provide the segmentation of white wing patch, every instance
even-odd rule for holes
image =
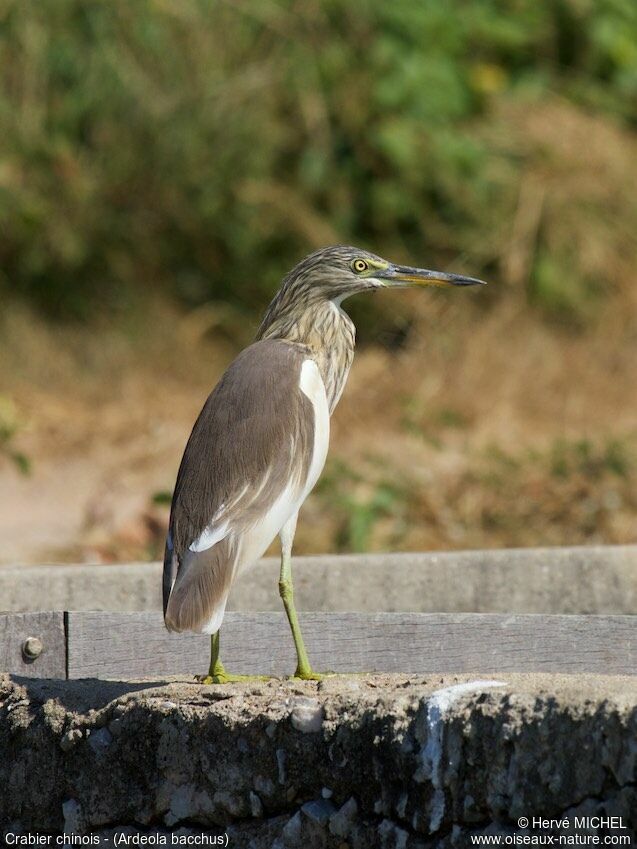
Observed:
[[[208,526],[204,530],[189,546],[190,551],[197,553],[207,550],[226,537],[231,530],[227,522],[223,520],[224,513],[230,508],[234,506],[245,494],[248,490],[248,485],[246,484],[239,494],[232,501],[229,505],[222,504]]]
[[[227,536],[229,529],[227,523],[223,523],[216,526],[212,524],[205,528],[199,537],[190,544],[189,550],[196,553],[202,552],[210,548],[218,542],[222,540]]]
[[[298,487],[288,485],[268,509],[250,529],[247,533],[242,535],[239,542],[239,552],[237,566],[239,572],[255,563],[264,553],[270,544],[290,518],[298,511],[301,501]]]

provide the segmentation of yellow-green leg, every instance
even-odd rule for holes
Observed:
[[[268,680],[267,676],[247,675],[239,675],[228,673],[222,663],[220,657],[220,631],[217,632],[211,636],[211,660],[208,675],[200,678],[201,683],[206,684],[222,684],[234,682],[249,681],[261,681]]]
[[[326,675],[312,671],[302,635],[294,602],[291,566],[291,553],[297,518],[295,514],[284,527],[280,534],[282,556],[279,583],[279,591],[291,629],[297,655],[297,667],[293,677],[305,680],[322,680]]]

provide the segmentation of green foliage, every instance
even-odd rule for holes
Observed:
[[[592,480],[598,480],[607,473],[624,478],[628,476],[633,466],[633,461],[629,445],[624,441],[612,439],[600,445],[596,445],[587,440],[580,440],[573,442],[561,440],[554,444],[550,458],[551,472],[555,477],[570,478],[578,473]]]
[[[0,394],[0,457],[5,456],[13,463],[22,474],[27,475],[31,472],[31,463],[27,455],[15,448],[13,444],[14,439],[20,428],[20,424],[16,408],[12,401],[7,397]]]
[[[595,281],[579,273],[576,260],[567,254],[552,254],[546,251],[540,251],[536,257],[533,277],[529,290],[531,303],[536,303],[541,306],[550,314],[559,318],[569,318],[574,323],[583,325],[592,317],[602,295],[600,288]]]
[[[637,121],[637,5],[631,0],[454,0],[450,3],[377,0],[232,4],[208,0],[151,0],[6,0],[0,12],[0,288],[27,297],[52,314],[80,317],[124,307],[131,289],[165,289],[191,305],[212,298],[229,300],[250,314],[262,308],[285,270],[309,248],[331,241],[352,241],[445,264],[462,255],[475,273],[485,268],[497,277],[490,234],[511,215],[511,197],[506,190],[510,153],[476,134],[474,124],[495,96],[508,93],[523,97],[551,90],[632,123]],[[557,272],[546,264],[539,272],[539,292],[565,306],[553,283]]]
[[[152,504],[158,506],[170,506],[172,499],[173,492],[169,490],[159,490],[152,494],[151,501]]]
[[[576,476],[581,476],[590,481],[598,482],[606,475],[622,478],[628,478],[634,470],[634,447],[630,438],[609,438],[605,440],[591,441],[587,439],[570,440],[566,439],[559,439],[554,442],[548,451],[542,452],[535,450],[528,451],[521,455],[513,455],[494,445],[488,446],[482,459],[483,470],[480,479],[485,483],[498,487],[508,480],[519,478],[530,468],[538,469],[549,473],[552,477],[572,481]]]
[[[372,536],[379,522],[388,519],[391,530],[388,546],[392,547],[398,542],[404,529],[411,498],[408,488],[394,479],[390,480],[384,476],[382,462],[372,461],[376,473],[380,472],[380,477],[370,484],[347,464],[331,459],[316,488],[318,497],[339,510],[339,514],[344,517],[335,537],[334,543],[338,551],[364,552],[371,549]]]

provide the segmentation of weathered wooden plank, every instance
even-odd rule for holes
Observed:
[[[0,613],[0,671],[37,678],[66,678],[66,648],[64,612],[32,612],[30,613]]]
[[[637,615],[637,545],[632,545],[417,553],[419,552],[295,557],[293,568],[297,603],[305,610],[332,612],[442,612]],[[3,609],[21,611],[38,609],[128,611],[161,609],[161,563],[98,565],[0,566],[0,598]],[[228,611],[282,611],[278,588],[279,558],[266,558],[240,576],[230,594]]]
[[[614,616],[461,614],[411,614],[303,613],[301,620],[311,659],[317,669],[351,672],[474,673],[535,672],[637,674],[637,616]],[[208,668],[209,640],[206,636],[166,633],[160,615],[152,612],[127,613],[75,612],[68,614],[68,677],[129,678],[201,673]],[[295,658],[291,637],[283,613],[227,613],[222,632],[222,659],[229,670],[242,673],[289,674],[294,670]]]

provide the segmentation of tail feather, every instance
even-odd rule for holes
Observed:
[[[215,633],[221,625],[234,571],[234,558],[231,545],[228,540],[224,539],[205,551],[195,552],[188,550],[179,559],[174,553],[167,550],[164,573],[164,618],[166,626],[170,631],[193,631],[201,633]]]

